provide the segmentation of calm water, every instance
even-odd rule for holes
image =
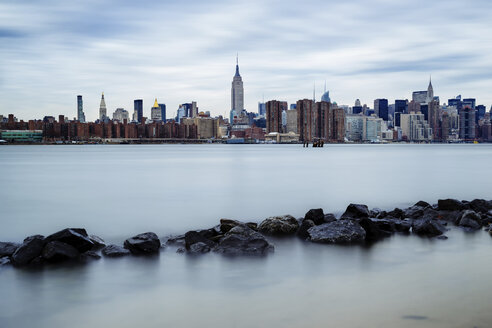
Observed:
[[[49,268],[39,273],[0,267],[0,327],[195,327],[324,327],[492,327],[491,238],[484,232],[468,234],[454,228],[447,233],[449,241],[432,241],[411,236],[395,236],[369,248],[315,245],[291,239],[273,240],[277,251],[267,258],[226,259],[215,254],[193,257],[175,253],[175,249],[167,248],[156,258],[101,259],[86,266]],[[421,199],[431,202],[447,197],[463,199],[492,198],[490,187],[492,180],[488,164],[492,159],[492,145],[337,145],[316,149],[287,145],[123,145],[115,146],[0,146],[0,241],[19,241],[29,234],[48,234],[67,226],[83,227],[107,240],[119,243],[138,232],[153,231],[162,236],[215,225],[221,217],[259,221],[271,215],[286,214],[301,216],[310,208],[323,207],[326,212],[341,213],[349,202],[358,202],[385,209],[410,205]]]

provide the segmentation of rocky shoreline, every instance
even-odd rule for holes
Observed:
[[[69,262],[84,263],[101,257],[148,256],[157,254],[164,248],[171,246],[176,247],[178,253],[199,254],[213,252],[229,256],[264,256],[274,251],[274,245],[268,240],[269,236],[294,236],[307,242],[356,245],[372,243],[395,234],[413,234],[426,238],[448,239],[444,234],[451,224],[460,227],[469,232],[483,229],[492,235],[492,200],[476,199],[472,201],[461,201],[454,199],[441,199],[434,205],[421,201],[406,209],[396,208],[389,212],[378,209],[370,209],[364,204],[350,204],[340,218],[330,213],[326,215],[322,209],[310,209],[303,218],[297,219],[289,215],[271,217],[263,220],[260,224],[227,219],[221,219],[218,225],[209,229],[187,231],[184,235],[160,238],[153,232],[142,233],[125,240],[123,245],[106,244],[100,237],[88,234],[86,230],[81,228],[67,228],[48,236],[37,235],[26,237],[22,243],[0,242],[0,266],[11,264],[16,268],[31,267],[39,267]]]

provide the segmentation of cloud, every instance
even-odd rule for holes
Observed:
[[[218,114],[227,115],[230,105],[230,85],[235,68],[235,54],[239,52],[240,68],[245,88],[245,103],[248,110],[255,111],[262,96],[294,102],[299,99],[312,96],[314,81],[319,95],[325,80],[333,98],[340,104],[352,104],[356,97],[369,104],[376,98],[409,98],[412,91],[426,88],[429,74],[433,75],[435,93],[446,99],[460,93],[475,98],[481,103],[491,104],[489,69],[492,65],[490,36],[492,31],[487,14],[492,8],[488,1],[404,1],[303,1],[198,1],[194,0],[178,1],[86,1],[78,3],[59,1],[6,1],[0,7],[0,114],[14,113],[23,119],[40,118],[46,114],[76,116],[76,95],[83,94],[86,115],[91,121],[97,118],[100,94],[104,90],[109,112],[121,107],[133,111],[133,99],[144,98],[144,112],[148,116],[154,97],[167,104],[168,112],[173,116],[178,104],[196,100],[200,108]]]

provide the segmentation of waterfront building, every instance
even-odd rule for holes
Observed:
[[[362,141],[363,136],[363,132],[364,116],[360,114],[353,114],[351,115],[346,115],[345,126],[345,137],[350,141],[358,142]]]
[[[330,107],[330,118],[329,118],[332,122],[332,126],[333,126],[331,135],[327,135],[326,139],[333,142],[343,142],[345,135],[345,119],[346,113],[343,108],[336,107],[332,109]]]
[[[233,122],[234,116],[237,116],[244,108],[244,91],[242,78],[239,72],[238,57],[236,59],[236,71],[231,84],[231,111],[230,115],[231,119],[231,125]]]
[[[164,104],[158,104],[161,110],[161,118],[162,122],[166,122],[166,105]]]
[[[157,101],[157,99],[156,98],[153,106],[151,109],[151,120],[155,122],[160,121],[162,121],[162,111]]]
[[[412,112],[408,114],[401,114],[401,127],[402,131],[403,139],[409,141],[428,141],[432,140],[432,130],[429,126],[428,122],[424,119],[424,114]]]
[[[471,108],[469,105],[459,110],[459,135],[460,139],[465,140],[474,140],[476,137],[476,125],[475,120],[476,110]]]
[[[376,99],[374,102],[374,109],[376,116],[380,117],[381,118],[385,121],[388,121],[388,100],[386,99]]]
[[[452,106],[456,108],[458,110],[460,110],[462,107],[461,95],[458,95],[457,97],[450,99],[448,99],[448,106]]]
[[[84,123],[86,122],[85,117],[85,115],[83,111],[83,104],[82,95],[78,95],[77,98],[77,118],[80,123]]]
[[[300,141],[312,141],[311,129],[312,115],[314,104],[313,100],[309,99],[303,99],[296,102],[297,118],[297,132],[299,135]],[[268,128],[267,131],[268,134]]]
[[[219,120],[215,118],[205,117],[197,117],[199,116],[193,118],[185,117],[181,119],[181,124],[188,125],[196,125],[197,137],[199,139],[205,139],[218,138],[219,134]]]
[[[287,108],[287,102],[283,101],[271,100],[266,103],[266,129],[267,133],[274,132],[279,132],[279,133],[283,132],[282,119],[282,114]]]
[[[102,93],[100,104],[99,115],[99,120],[101,121],[105,121],[107,118],[107,111],[104,97],[104,93]]]
[[[433,134],[433,139],[435,140],[439,140],[440,138],[439,131],[440,133],[440,121],[441,113],[440,106],[439,102],[433,99],[428,104],[428,121],[429,125],[432,130]]]
[[[474,98],[466,98],[462,100],[462,105],[463,107],[467,106],[471,108],[472,109],[476,109],[476,99]]]
[[[117,108],[115,112],[113,114],[113,121],[117,121],[123,123],[126,119],[128,122],[129,118],[129,113],[123,108]]]
[[[297,109],[291,109],[286,111],[287,119],[286,129],[286,133],[292,132],[297,134]]]
[[[142,123],[143,117],[143,100],[141,99],[137,99],[135,100],[134,101],[134,109],[133,120],[137,122]]]

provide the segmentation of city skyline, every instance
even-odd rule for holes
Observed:
[[[256,113],[258,101],[274,99],[295,103],[299,99],[312,97],[314,81],[317,87],[316,94],[320,99],[325,79],[332,100],[341,105],[353,105],[356,99],[371,106],[375,99],[411,99],[411,91],[425,89],[430,73],[441,103],[460,94],[464,97],[473,97],[490,108],[492,97],[490,91],[492,59],[488,56],[492,48],[486,37],[492,30],[486,15],[492,7],[488,1],[457,2],[441,1],[430,3],[405,1],[395,4],[379,1],[369,4],[360,2],[340,3],[311,1],[299,5],[289,2],[281,4],[273,1],[243,4],[218,1],[207,2],[159,3],[148,1],[141,8],[130,2],[104,1],[92,6],[51,1],[29,4],[6,1],[0,5],[0,51],[0,114],[15,113],[19,119],[41,118],[45,115],[63,114],[70,118],[77,117],[76,95],[84,96],[84,110],[87,122],[97,120],[101,91],[106,93],[108,115],[118,108],[124,108],[132,114],[134,99],[143,99],[144,116],[148,117],[155,98],[166,105],[171,118],[180,104],[197,101],[199,109],[227,117],[230,110],[230,81],[234,74],[235,55],[239,51],[245,108]],[[327,24],[311,24],[322,19]]]

